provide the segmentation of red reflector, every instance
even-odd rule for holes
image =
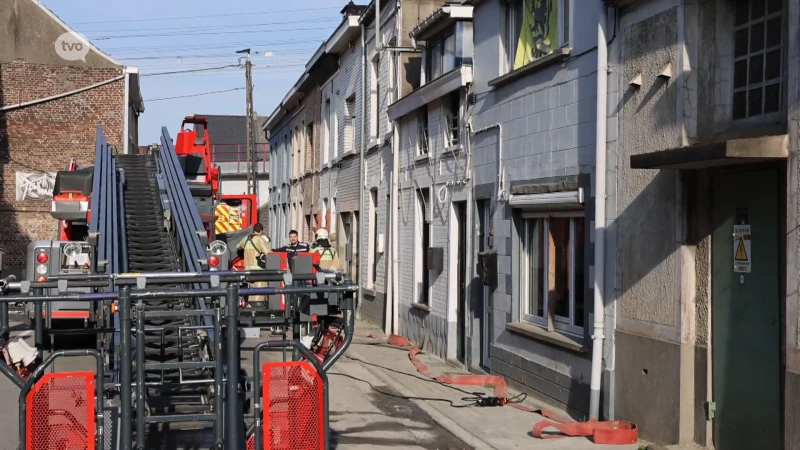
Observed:
[[[47,253],[43,252],[39,252],[36,257],[37,261],[42,264],[46,263],[48,261],[48,257]]]
[[[210,266],[215,267],[217,267],[219,264],[219,258],[216,256],[210,256],[208,261]]]
[[[46,282],[48,280],[47,277],[41,276],[36,278],[36,282]]]

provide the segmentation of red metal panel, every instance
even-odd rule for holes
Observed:
[[[91,372],[65,372],[61,373],[46,373],[26,396],[26,448],[37,450],[95,450],[95,374]]]
[[[298,361],[294,362],[273,362],[263,364],[263,378],[262,401],[264,413],[263,428],[264,450],[316,450],[324,448],[324,400],[323,381],[313,366],[307,361]]]

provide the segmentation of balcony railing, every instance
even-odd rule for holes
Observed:
[[[211,150],[212,162],[219,165],[223,173],[247,173],[248,166],[247,147],[246,143],[240,144],[215,144],[211,146]],[[268,173],[269,169],[269,145],[266,143],[255,144],[256,173]]]

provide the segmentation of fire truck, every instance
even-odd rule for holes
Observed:
[[[252,196],[221,196],[219,168],[212,164],[206,119],[190,116],[184,120],[175,146],[166,128],[162,129],[160,144],[144,155],[116,154],[99,126],[93,167],[80,168],[74,163],[56,176],[51,215],[59,227],[59,239],[34,241],[29,247],[25,281],[9,276],[0,280],[0,371],[19,388],[19,449],[145,449],[149,433],[165,432],[184,423],[207,435],[214,449],[327,449],[329,445],[327,370],[343,355],[353,338],[355,297],[359,287],[340,273],[322,270],[314,254],[268,254],[263,270],[234,270],[237,257],[229,245],[257,221],[257,203]],[[253,351],[253,374],[241,369],[241,341],[244,330],[258,330],[280,327],[288,338],[258,342]],[[33,347],[20,337],[12,337],[7,307],[12,303],[22,303],[34,332]],[[62,351],[52,345],[54,337],[79,333],[96,334],[96,346]],[[74,372],[53,372],[54,360],[88,355],[96,361],[95,368]],[[291,360],[261,363],[262,352],[273,347],[291,347]],[[312,316],[318,324],[311,344],[301,344],[299,328]],[[268,300],[240,310],[241,296],[266,296]],[[226,233],[217,233],[218,206],[227,205],[225,221]]]

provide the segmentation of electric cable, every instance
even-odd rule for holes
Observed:
[[[206,32],[200,31],[194,33],[180,32],[159,33],[141,34],[131,34],[112,36],[105,36],[95,37],[90,40],[96,41],[100,40],[123,39],[150,38],[154,37],[193,36],[212,36],[238,34],[263,33],[280,33],[284,32],[289,33],[299,31],[330,30],[330,27],[314,27],[310,28],[277,29],[257,30],[229,31]]]
[[[109,20],[100,21],[78,22],[72,24],[75,25],[102,24],[113,23],[132,23],[161,21],[172,20],[197,19],[208,19],[206,18],[216,19],[220,17],[224,17],[245,16],[263,14],[268,14],[273,15],[277,13],[284,13],[307,12],[327,10],[340,9],[337,5],[336,7],[325,7],[302,9],[294,9],[263,11],[259,11],[236,13],[206,15],[184,16],[156,18],[140,19],[131,19]]]
[[[159,98],[151,99],[147,99],[143,100],[147,103],[148,102],[162,101],[165,100],[178,99],[194,97],[216,94],[242,90],[246,89],[243,87],[239,87],[237,88],[228,89],[224,90],[212,91],[200,93],[191,94],[176,96]]]
[[[265,26],[304,23],[330,22],[333,21],[340,22],[342,18],[336,17],[329,17],[327,18],[312,18],[300,20],[273,22],[265,22],[254,24],[230,24],[210,26],[203,27],[206,30],[211,31],[215,29],[221,29],[244,28]],[[197,25],[191,25],[193,26],[173,27],[141,28],[118,29],[88,30],[84,33],[111,33],[132,32],[155,31],[180,30],[197,30]]]

